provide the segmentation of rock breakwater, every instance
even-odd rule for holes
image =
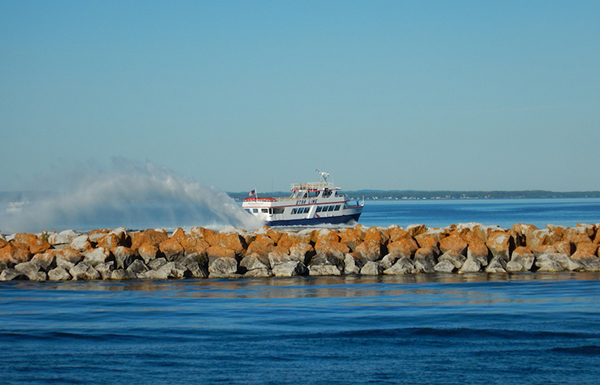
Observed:
[[[69,230],[61,232],[34,234],[21,233],[0,237],[0,281],[20,279],[42,281],[48,280],[151,279],[271,277],[351,275],[392,275],[446,273],[504,273],[578,271],[600,272],[600,233],[598,224],[579,224],[574,227],[549,225],[541,229],[529,224],[516,224],[510,229],[471,223],[430,229],[424,225],[377,227],[358,226],[344,229],[308,229],[293,231],[264,227],[256,231],[233,229],[216,232],[199,226],[186,231],[180,228],[170,234],[163,230],[128,231],[124,228],[109,230],[97,230],[84,234]]]

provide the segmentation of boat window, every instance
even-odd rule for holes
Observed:
[[[292,210],[292,214],[296,214],[297,213],[297,209],[295,208],[293,209]]]
[[[268,209],[262,209],[262,211],[261,209],[262,213],[268,213]]]
[[[254,208],[256,209],[253,209],[253,213],[258,213],[258,209]]]
[[[252,210],[251,209],[247,209],[246,210],[248,213],[252,213]]]
[[[322,208],[322,206],[318,206],[316,210],[317,213],[322,211],[323,206]]]
[[[336,205],[335,207],[335,211],[338,211],[340,209],[341,205]]]
[[[308,196],[309,198],[313,198],[318,196],[318,191],[309,191]]]
[[[329,206],[328,211],[334,211],[335,207],[336,206]]]
[[[305,207],[304,209],[304,213],[308,213],[310,210],[310,208],[309,207]]]
[[[283,214],[284,212],[284,208],[275,207],[277,208],[273,208],[273,214]]]

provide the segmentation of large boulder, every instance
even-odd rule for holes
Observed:
[[[69,274],[71,275],[73,280],[96,280],[102,278],[96,269],[84,260],[79,263],[69,270]]]
[[[31,259],[32,255],[28,246],[22,243],[10,241],[4,247],[0,249],[0,262],[4,262],[10,267],[16,264],[29,261]]]
[[[473,239],[468,245],[467,254],[467,258],[472,260],[477,261],[480,266],[488,266],[489,256],[490,252],[486,244],[482,241],[478,239]]]
[[[72,240],[80,235],[79,233],[73,230],[65,230],[58,233],[51,233],[48,238],[48,241],[54,248],[71,245]]]
[[[173,261],[180,257],[185,255],[185,250],[179,241],[175,238],[172,237],[160,243],[158,247],[161,252],[165,257],[169,261]]]
[[[389,243],[387,247],[388,254],[395,254],[401,257],[405,257],[410,258],[414,255],[419,248],[419,246],[416,241],[411,237],[403,237]]]
[[[158,247],[160,243],[170,238],[169,237],[165,230],[161,230],[148,229],[140,232],[135,232],[130,234],[132,243],[131,248],[133,249],[137,249],[145,244],[149,244]]]
[[[301,261],[291,260],[287,262],[279,263],[272,268],[272,274],[278,277],[289,277],[306,275],[308,273],[308,269],[306,267]]]
[[[440,239],[439,244],[440,251],[444,254],[449,252],[455,254],[459,254],[466,255],[466,251],[468,246],[467,242],[464,239],[457,235],[450,235],[450,236]]]
[[[334,276],[341,275],[344,269],[343,259],[339,258],[333,254],[327,253],[319,253],[314,257],[312,258],[308,266],[310,276]],[[342,257],[345,258],[345,255]]]
[[[535,256],[532,251],[528,248],[524,246],[519,246],[512,252],[510,261],[507,263],[505,268],[507,272],[526,272],[531,270],[535,260]]]
[[[384,270],[382,274],[391,275],[399,275],[414,274],[419,270],[415,267],[415,263],[409,258],[403,257],[396,261],[394,265],[389,268]]]
[[[112,256],[109,250],[107,250],[101,247],[91,250],[84,254],[84,261],[90,265],[95,266],[101,263],[107,262]]]
[[[494,232],[488,236],[486,244],[491,253],[493,257],[502,258],[506,261],[510,261],[510,254],[514,246],[514,241],[508,233],[504,232]]]
[[[78,251],[70,247],[67,247],[60,250],[56,256],[55,260],[57,267],[60,267],[69,270],[73,267],[83,259],[83,255]]]
[[[70,280],[71,276],[67,270],[61,267],[56,267],[48,272],[48,279],[53,281],[57,281]]]
[[[46,234],[41,238],[33,234],[21,233],[17,233],[14,237],[14,242],[17,242],[26,245],[32,255],[45,252],[47,250],[51,247],[50,243],[44,238],[48,238]]]
[[[367,261],[364,265],[360,270],[360,274],[363,275],[381,275],[383,271],[383,269],[381,265],[377,262],[373,261]]]
[[[213,255],[209,254],[209,261],[208,265],[209,277],[213,278],[224,277],[230,277],[235,275],[238,271],[238,263],[232,250],[230,250],[233,256],[221,256]],[[229,250],[230,249],[221,248],[225,250]],[[212,246],[211,249],[215,247],[216,246]]]
[[[14,269],[26,276],[28,280],[37,281],[46,281],[47,277],[46,273],[40,269],[39,265],[32,261],[28,261],[14,265]]]

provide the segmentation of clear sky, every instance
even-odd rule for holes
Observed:
[[[0,190],[14,190],[25,180],[43,180],[61,168],[110,167],[112,157],[157,164],[206,185],[225,191],[288,190],[291,183],[318,180],[315,169],[330,171],[335,182],[345,189],[486,190],[600,190],[600,1],[400,1],[21,1],[1,0],[0,9]]]

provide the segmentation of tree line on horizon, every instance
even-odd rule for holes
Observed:
[[[443,190],[435,191],[405,190],[354,190],[343,192],[353,198],[363,198],[371,200],[400,199],[523,199],[546,198],[600,198],[600,191],[583,191],[561,192],[542,190],[502,191],[447,191]],[[277,192],[268,192],[258,193],[258,196],[271,197],[287,197],[291,192],[279,191]],[[248,197],[248,192],[228,192],[227,194],[234,199],[238,200],[242,200]]]

